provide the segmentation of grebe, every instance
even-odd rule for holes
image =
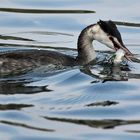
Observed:
[[[53,51],[43,50],[29,50],[17,51],[0,54],[0,74],[13,74],[28,71],[41,66],[51,64],[67,66],[84,65],[89,63],[94,60],[95,60],[96,56],[95,50],[94,49],[92,45],[92,40],[96,40],[104,44],[112,49],[116,51],[120,49],[124,50],[126,58],[128,53],[129,56],[131,53],[124,45],[120,34],[116,26],[111,20],[107,21],[103,21],[101,20],[95,24],[90,25],[86,27],[86,28],[82,30],[79,36],[77,45],[78,55],[76,58],[74,58],[70,56]]]

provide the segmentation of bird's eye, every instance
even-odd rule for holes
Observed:
[[[109,38],[111,41],[115,41],[114,40],[112,36],[109,36]]]

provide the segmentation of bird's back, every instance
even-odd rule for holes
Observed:
[[[40,66],[45,65],[52,64],[57,65],[70,66],[74,66],[75,64],[75,59],[67,55],[53,51],[43,50],[23,50],[21,51],[14,51],[0,54],[0,74],[14,74],[28,71]]]

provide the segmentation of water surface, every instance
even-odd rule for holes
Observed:
[[[140,114],[139,110],[140,106],[139,102],[140,98],[139,90],[140,92],[140,64],[131,62],[129,62],[127,67],[114,67],[94,65],[90,67],[83,67],[65,68],[57,69],[56,67],[50,66],[40,68],[22,75],[10,76],[0,76],[0,138],[4,140],[47,140],[94,140],[138,140],[140,137]],[[140,2],[137,0],[132,1],[124,0],[113,1],[111,0],[88,0],[84,1],[80,0],[52,0],[54,1],[48,0],[5,0],[0,5],[0,51],[3,53],[20,49],[44,49],[57,51],[74,56],[77,55],[76,47],[78,35],[83,28],[90,24],[96,23],[99,19],[115,21],[122,35],[123,40],[126,45],[133,53],[140,54],[140,27],[140,19],[139,12]],[[110,50],[106,47],[94,41],[95,50],[100,51],[99,55],[106,51],[107,55]]]

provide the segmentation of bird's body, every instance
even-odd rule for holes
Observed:
[[[93,40],[96,40],[102,43],[115,50],[117,50],[121,47],[126,53],[131,54],[129,50],[125,47],[124,46],[122,42],[121,36],[115,24],[111,21],[100,21],[96,24],[93,24],[83,29],[79,36],[77,46],[78,56],[75,58],[58,52],[45,50],[30,50],[16,51],[5,53],[0,54],[0,74],[14,74],[22,72],[25,72],[41,66],[50,64],[67,66],[84,65],[89,63],[94,60],[95,60],[96,56],[95,50],[94,49],[92,45]]]
[[[68,55],[63,54],[58,52],[52,51],[38,50],[35,49],[31,50],[26,50],[14,51],[6,53],[0,55],[0,73],[3,74],[12,74],[21,72],[25,72],[41,66],[44,65],[52,64],[57,65],[70,66],[72,66],[76,65],[76,60],[72,57]]]

